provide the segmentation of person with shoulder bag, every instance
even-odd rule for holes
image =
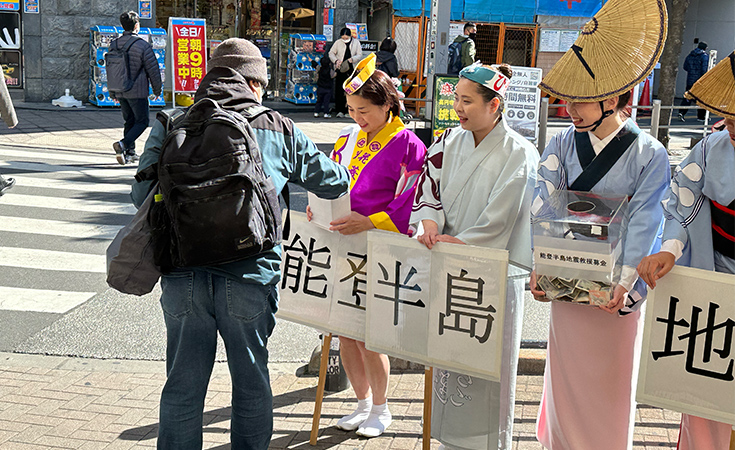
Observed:
[[[207,73],[195,95],[195,102],[181,119],[174,119],[172,130],[166,134],[164,123],[156,124],[140,161],[159,163],[155,173],[159,179],[164,216],[170,220],[170,249],[159,249],[159,257],[169,255],[172,268],[163,272],[161,301],[167,332],[167,380],[161,393],[158,449],[201,449],[203,412],[208,383],[214,363],[218,333],[224,339],[233,386],[232,395],[231,448],[268,449],[273,429],[273,409],[268,367],[267,341],[274,329],[278,298],[281,228],[277,196],[288,182],[296,183],[324,198],[332,199],[348,193],[349,175],[346,169],[328,158],[287,118],[261,105],[264,88],[268,83],[266,62],[255,45],[243,39],[232,38],[225,41],[212,52]],[[140,176],[133,187],[134,204],[141,204],[148,191],[147,177]],[[221,239],[233,229],[227,222],[244,222],[241,239]],[[213,163],[217,158],[225,160],[232,173],[222,173],[222,167]],[[200,182],[215,173],[216,178]]]
[[[352,73],[356,65],[362,58],[362,51],[360,41],[352,37],[352,31],[348,28],[343,28],[340,32],[340,39],[334,42],[329,52],[329,57],[335,67],[337,73],[335,79],[336,86],[335,93],[335,110],[337,117],[341,118],[348,115],[346,96],[342,87],[345,81]]]

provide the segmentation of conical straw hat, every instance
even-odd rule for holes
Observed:
[[[685,93],[686,98],[696,101],[699,106],[717,115],[732,119],[735,119],[735,52],[733,52],[705,74],[694,84],[690,90]]]
[[[662,52],[667,33],[667,12],[664,0],[609,0],[584,28],[573,46],[559,61],[540,83],[539,88],[552,96],[571,102],[597,102],[620,95],[632,89],[652,72]]]

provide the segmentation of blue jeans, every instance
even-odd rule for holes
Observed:
[[[198,269],[163,276],[161,301],[167,330],[167,379],[161,395],[158,449],[202,449],[203,415],[206,393],[215,359],[218,330],[225,344],[232,385],[231,440],[233,449],[264,450],[268,448],[273,429],[272,395],[267,364],[268,360],[267,341],[274,327],[278,298],[277,286],[271,285],[248,284]]]
[[[124,146],[129,153],[134,152],[136,139],[145,131],[149,124],[149,104],[147,98],[119,98],[124,122],[124,136],[122,140]]]

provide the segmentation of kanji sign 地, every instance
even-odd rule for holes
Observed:
[[[199,86],[206,73],[206,42],[205,19],[169,18],[169,34],[172,40],[172,61],[174,88],[175,92],[195,92]]]
[[[657,282],[657,286],[648,296],[637,398],[639,402],[726,423],[735,423],[735,347],[732,342],[735,337],[735,304],[732,300],[735,289],[735,275],[718,273],[676,266],[668,275]]]

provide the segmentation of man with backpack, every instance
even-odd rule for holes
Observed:
[[[463,68],[473,64],[475,62],[476,52],[475,40],[476,38],[476,24],[468,22],[464,26],[464,30],[462,35],[456,37],[448,49],[448,64],[447,73],[450,75],[458,75]]]
[[[108,89],[111,97],[117,99],[120,103],[124,122],[124,135],[123,139],[112,144],[119,164],[123,165],[139,160],[135,151],[135,141],[145,130],[149,124],[149,81],[152,88],[153,94],[157,96],[161,94],[162,86],[162,80],[158,62],[151,46],[147,41],[139,37],[140,24],[138,14],[132,11],[121,14],[120,22],[124,30],[123,35],[112,42],[106,57],[106,70],[108,78]]]
[[[224,340],[233,387],[232,396],[231,439],[233,449],[266,450],[269,445],[273,428],[272,397],[269,380],[267,343],[275,324],[280,274],[280,214],[277,196],[288,182],[296,183],[324,198],[332,199],[348,193],[349,175],[346,169],[329,159],[287,118],[261,105],[263,91],[268,82],[266,62],[255,45],[243,39],[231,37],[212,51],[207,73],[195,96],[195,103],[186,113],[171,117],[160,113],[142,154],[132,196],[138,206],[148,194],[147,174],[154,172],[159,180],[156,202],[165,204],[171,224],[171,253],[175,268],[163,275],[161,301],[167,332],[167,380],[161,395],[158,449],[201,449],[203,410],[207,388],[215,358],[218,332]],[[266,242],[259,238],[260,232],[270,235],[275,212],[277,228],[273,245],[263,245],[260,253],[227,262],[211,263],[206,261],[227,261],[242,248],[247,250],[252,242]],[[243,239],[223,239],[244,214],[247,219],[241,229]],[[265,227],[251,225],[264,219]],[[201,181],[216,172],[218,178]],[[186,232],[197,227],[202,229],[197,233]]]

